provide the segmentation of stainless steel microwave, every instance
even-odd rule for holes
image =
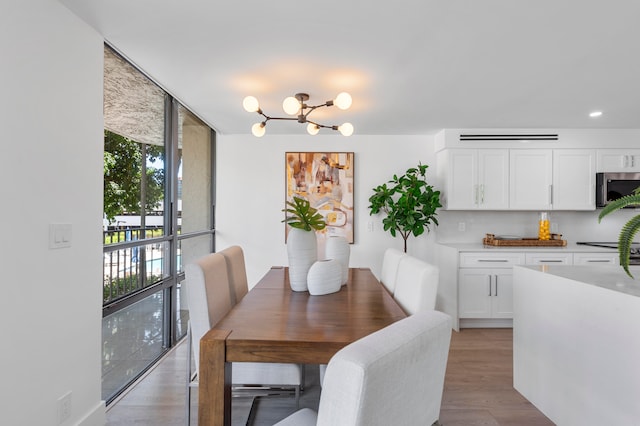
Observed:
[[[624,196],[632,194],[634,190],[640,186],[640,173],[596,173],[596,207],[603,207],[612,201]]]

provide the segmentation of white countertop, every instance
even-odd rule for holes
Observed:
[[[521,252],[525,251],[546,252],[565,252],[604,253],[618,253],[615,249],[582,245],[580,245],[573,243],[569,243],[564,247],[551,247],[529,246],[485,246],[481,242],[477,243],[438,243],[438,244],[456,249],[460,252]]]
[[[525,268],[587,284],[638,297],[640,297],[640,266],[631,266],[630,270],[636,279],[629,278],[620,265],[552,265],[538,265],[532,266],[518,265],[513,268]]]

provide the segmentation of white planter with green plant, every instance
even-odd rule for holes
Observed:
[[[289,265],[289,280],[292,290],[297,291],[308,291],[307,275],[310,268],[317,260],[317,240],[315,231],[324,229],[326,225],[323,216],[317,212],[317,209],[311,207],[309,201],[303,198],[293,196],[293,201],[287,201],[288,208],[282,210],[288,214],[282,222],[287,223],[290,227],[287,238],[287,250]]]

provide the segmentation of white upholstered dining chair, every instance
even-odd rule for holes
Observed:
[[[431,310],[435,309],[438,288],[439,276],[439,268],[436,266],[409,255],[408,255],[401,260],[398,269],[395,291],[393,295],[395,300],[403,309],[408,314],[413,314],[422,310]]]
[[[234,245],[217,252],[225,258],[227,269],[232,306],[241,301],[244,296],[249,292],[248,283],[244,255],[242,248],[238,245]],[[256,379],[256,375],[255,371],[258,366],[263,366],[264,371],[260,374],[263,381],[258,383],[279,383],[283,374],[282,370],[293,371],[292,366],[285,364],[268,364],[246,363],[236,363],[233,368],[234,380],[235,383],[254,383],[247,380]],[[301,381],[299,390],[303,390],[304,386],[305,374],[304,366],[300,364],[301,377]]]
[[[191,389],[198,386],[199,354],[200,340],[209,329],[223,318],[232,307],[231,287],[229,281],[229,275],[224,255],[213,253],[202,257],[194,262],[185,266],[185,285],[190,318],[188,330],[188,352],[187,361],[188,367],[186,405],[187,424],[190,424],[191,412]],[[296,408],[298,407],[302,377],[301,368],[299,364],[251,363],[232,363],[232,380],[235,385],[264,385],[293,388],[295,393]],[[196,369],[192,371],[192,352]]]
[[[387,283],[393,283],[392,287],[385,286],[392,294],[395,300],[407,314],[411,315],[423,310],[435,310],[439,278],[439,268],[395,249],[387,249],[385,256],[388,271],[396,270],[396,273],[388,272]],[[320,364],[319,369],[320,385],[324,386],[324,378],[326,371],[326,365]]]
[[[242,299],[248,292],[248,282],[243,251],[240,246],[234,245],[218,252],[220,254],[225,258],[230,286],[231,300],[232,305],[234,305]]]
[[[402,259],[407,256],[407,254],[394,248],[389,248],[384,251],[380,280],[379,280],[389,292],[390,294],[394,294],[399,264]]]
[[[421,311],[386,327],[347,346],[335,354],[328,364],[321,394],[318,412],[306,408],[298,411],[275,425],[277,426],[403,426],[432,425],[438,421],[451,336],[451,318],[446,314],[436,311]]]

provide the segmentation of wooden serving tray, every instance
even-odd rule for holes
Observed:
[[[567,241],[562,239],[562,234],[551,234],[551,240],[540,240],[536,238],[508,239],[496,239],[494,234],[486,234],[486,236],[483,240],[483,244],[489,246],[507,246],[514,247],[518,246],[541,247],[563,247],[567,245]]]

